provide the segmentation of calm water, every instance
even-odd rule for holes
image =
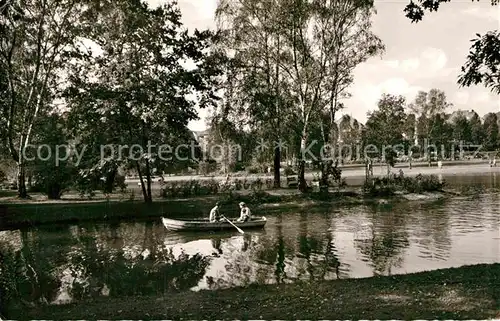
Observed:
[[[0,248],[4,257],[0,265],[1,271],[10,288],[16,288],[22,300],[35,302],[41,299],[53,304],[77,301],[87,297],[136,295],[231,287],[255,283],[278,283],[299,280],[326,280],[406,273],[472,264],[500,262],[500,193],[482,194],[471,197],[463,197],[429,203],[409,203],[387,206],[318,209],[310,208],[301,212],[288,212],[270,216],[265,229],[245,233],[189,234],[166,231],[160,222],[109,224],[87,224],[0,232]],[[496,178],[488,176],[453,177],[453,184],[469,186],[497,187]]]

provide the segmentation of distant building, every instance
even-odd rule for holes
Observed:
[[[336,121],[337,133],[338,133],[337,142],[341,144],[355,144],[360,142],[362,136],[362,132],[364,125],[362,124],[354,118],[348,115],[343,115],[340,119]]]
[[[467,111],[469,110],[457,110],[448,115],[446,122],[450,124],[454,124],[455,123],[457,118],[461,116],[464,116],[469,122],[474,116],[478,114],[473,110]]]
[[[195,139],[200,147],[203,153],[205,153],[207,152],[208,144],[208,138],[210,133],[210,129],[205,129],[207,130],[199,131],[192,131],[193,135],[194,135]]]

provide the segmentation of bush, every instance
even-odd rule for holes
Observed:
[[[247,168],[248,175],[249,174],[258,174],[262,172],[260,168],[256,166],[251,166]]]
[[[216,171],[217,167],[217,164],[214,162],[206,161],[202,161],[204,162],[200,162],[198,166],[199,173],[202,175],[207,175]]]
[[[254,192],[258,191],[262,191],[264,184],[264,183],[261,178],[257,178],[256,180],[252,182],[251,187],[252,191]]]
[[[438,178],[434,175],[424,175],[420,174],[415,177],[407,177],[391,175],[380,178],[378,177],[366,180],[363,186],[363,192],[368,195],[373,196],[389,196],[394,194],[398,190],[402,190],[409,193],[420,193],[441,191],[445,185],[445,182],[440,182]]]
[[[371,196],[390,196],[394,195],[394,194],[397,189],[397,185],[394,178],[388,177],[383,177],[381,178],[377,177],[375,178],[367,179],[363,186],[363,194]]]
[[[201,181],[197,180],[174,182],[170,183],[166,183],[162,189],[160,195],[165,198],[188,197],[216,195],[222,190],[219,183],[213,179],[209,180],[203,180]]]
[[[437,191],[441,191],[446,184],[444,181],[440,182],[438,178],[434,175],[429,176],[420,174],[415,177],[407,177],[402,180],[402,185],[405,191],[412,193],[432,192]]]
[[[297,175],[297,174],[293,169],[292,167],[288,166],[284,168],[284,175],[286,176]]]
[[[265,192],[266,191],[254,191],[248,195],[242,195],[230,193],[225,195],[221,201],[225,204],[233,204],[243,202],[250,204],[260,204],[265,203],[278,202],[282,200],[281,196],[275,195],[271,195]]]
[[[253,179],[245,177],[245,178],[226,181],[221,182],[214,179],[208,180],[197,180],[173,182],[164,184],[160,192],[160,196],[164,198],[191,197],[214,195],[224,194],[225,195],[232,195],[234,191],[251,190],[253,194],[263,192],[266,188],[271,189],[273,186],[273,180],[271,177],[264,180],[258,177]]]

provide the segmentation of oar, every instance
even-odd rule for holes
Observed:
[[[242,230],[231,222],[231,221],[226,218],[225,216],[221,215],[224,219],[237,229],[239,233],[244,234],[244,231]]]

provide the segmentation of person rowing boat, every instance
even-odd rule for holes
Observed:
[[[220,203],[218,201],[212,209],[211,209],[209,217],[209,221],[211,222],[215,222],[222,221],[223,219],[219,211],[219,207]]]

